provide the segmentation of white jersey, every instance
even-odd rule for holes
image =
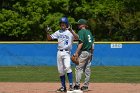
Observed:
[[[72,33],[68,30],[62,31],[64,30],[59,30],[55,32],[56,33],[51,34],[52,39],[58,39],[58,49],[66,49],[70,50],[72,48],[73,40],[74,37],[73,37]]]

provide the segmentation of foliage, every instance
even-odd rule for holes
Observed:
[[[89,24],[89,28],[90,28],[94,36],[96,41],[136,41],[140,40],[140,32],[139,34],[140,26],[140,5],[139,7],[140,1],[138,0],[86,0],[1,0],[0,3],[0,8],[1,6],[0,13],[0,40],[10,40],[8,41],[17,40],[27,40],[29,41],[46,40],[46,36],[44,30],[46,26],[50,26],[54,32],[59,29],[59,19],[63,16],[67,16],[70,22],[73,26],[77,33],[77,28],[74,24],[78,19],[83,18],[87,19]]]

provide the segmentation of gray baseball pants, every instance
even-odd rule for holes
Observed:
[[[82,77],[83,72],[85,75],[85,80],[83,86],[87,86],[88,88],[91,73],[91,68],[90,70],[91,62],[91,53],[87,51],[81,51],[79,54],[79,59],[78,57],[79,62],[79,66],[78,64],[75,69],[76,81],[76,85],[80,85],[80,81]]]

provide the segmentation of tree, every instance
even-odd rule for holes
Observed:
[[[46,26],[48,26],[52,28],[53,32],[59,29],[59,19],[64,16],[67,16],[74,29],[75,29],[77,33],[77,29],[76,25],[74,25],[75,21],[79,20],[81,18],[87,19],[89,24],[89,27],[95,37],[96,41],[129,41],[136,40],[136,41],[140,40],[140,32],[139,34],[140,26],[140,5],[139,7],[140,1],[138,0],[1,0],[0,5],[1,9],[0,10],[0,40],[45,40],[45,32],[43,32]]]
[[[23,1],[25,2],[18,0],[20,1],[14,0],[13,0],[14,4],[9,6],[12,6],[12,10],[10,9],[6,9],[2,8],[0,16],[1,25],[0,23],[1,33],[0,31],[1,37],[4,36],[4,38],[2,39],[9,40],[40,40],[42,37],[41,33],[42,34],[41,30],[43,29],[42,23],[44,22],[45,18],[45,17],[48,13],[49,6],[49,2],[46,0],[29,0]],[[8,38],[5,38],[6,37]],[[13,38],[10,38],[11,37]]]

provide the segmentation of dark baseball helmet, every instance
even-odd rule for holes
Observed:
[[[65,23],[68,28],[69,24],[67,17],[62,17],[59,22],[59,24],[63,22],[64,23]]]

